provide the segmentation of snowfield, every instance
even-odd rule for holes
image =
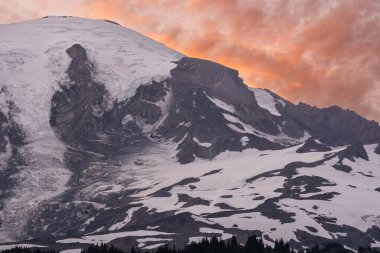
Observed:
[[[281,198],[278,203],[279,209],[289,213],[294,213],[295,222],[283,222],[277,219],[267,217],[259,211],[253,209],[264,203],[268,199],[280,197],[282,193],[278,191],[288,179],[280,174],[288,163],[295,161],[310,163],[322,160],[326,155],[330,155],[345,148],[337,148],[328,152],[299,153],[295,152],[301,145],[282,150],[268,152],[249,149],[242,152],[224,152],[212,161],[200,160],[190,164],[180,166],[174,161],[168,161],[163,154],[172,152],[170,146],[160,145],[148,150],[139,156],[138,160],[147,162],[136,166],[133,161],[123,165],[120,174],[115,175],[115,180],[123,181],[123,177],[133,177],[133,183],[121,187],[131,189],[136,189],[136,204],[143,204],[140,208],[144,208],[159,213],[173,211],[177,214],[190,212],[194,219],[212,227],[201,227],[198,232],[204,236],[212,234],[228,238],[233,234],[228,229],[238,228],[244,230],[258,230],[272,238],[298,241],[295,231],[303,230],[315,235],[331,239],[337,238],[345,233],[337,232],[333,233],[327,230],[315,217],[329,217],[337,219],[337,224],[353,226],[364,232],[373,225],[379,225],[380,219],[379,213],[380,205],[378,201],[379,192],[373,190],[378,186],[380,172],[372,168],[379,168],[380,156],[373,153],[374,145],[367,145],[366,149],[371,159],[367,161],[360,159],[350,165],[354,169],[350,174],[336,170],[332,166],[337,161],[336,157],[321,165],[309,168],[302,168],[296,169],[297,174],[294,178],[306,176],[324,178],[331,183],[319,187],[320,192],[304,194],[299,194],[302,198],[328,192],[336,192],[340,193],[331,200],[320,200],[288,198]],[[188,205],[184,202],[180,202],[180,194],[185,194],[194,199],[203,199],[204,203]],[[108,234],[103,234],[79,239],[72,239],[77,242],[88,242],[93,240],[97,242]],[[125,229],[133,218],[128,212],[125,216]],[[161,196],[154,195],[162,189],[167,189],[169,195]],[[229,211],[232,213],[220,217],[212,216],[223,211]],[[190,178],[198,179],[186,184],[177,184]],[[370,173],[373,177],[361,176],[360,172]],[[188,239],[193,242],[202,238],[194,236]],[[114,230],[115,226],[122,228],[118,222],[107,230]],[[225,209],[220,203],[227,204],[230,209]],[[315,228],[317,232],[309,231],[307,227]],[[257,177],[256,181],[250,182],[251,177]],[[273,243],[264,236],[266,243]],[[133,208],[132,212],[136,212],[139,208]],[[71,242],[71,239],[58,242]],[[161,231],[154,231],[158,236]],[[353,188],[347,185],[353,185],[358,188]],[[361,208],[355,207],[358,202]],[[137,189],[148,189],[142,191]],[[143,238],[148,235],[144,233]],[[220,229],[212,228],[216,226]]]

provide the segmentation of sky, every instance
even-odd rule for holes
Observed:
[[[249,86],[269,89],[294,103],[303,102],[320,107],[336,105],[355,111],[365,117],[380,122],[380,0],[212,0],[0,0],[0,24],[4,24],[38,18],[49,15],[63,15],[112,20],[164,43],[168,46],[189,56],[212,60],[238,70],[245,83]]]

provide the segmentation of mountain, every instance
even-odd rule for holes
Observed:
[[[71,17],[47,17],[37,20],[0,26],[0,126],[0,242],[18,242],[49,246],[59,249],[80,248],[92,243],[109,242],[120,247],[134,245],[142,249],[151,249],[168,242],[180,245],[207,235],[228,238],[234,233],[242,241],[253,232],[270,244],[281,237],[297,249],[336,240],[353,249],[362,246],[380,247],[380,128],[377,122],[367,120],[353,112],[335,106],[321,109],[301,103],[293,104],[268,90],[249,88],[239,76],[237,71],[210,61],[188,57],[142,35],[108,20],[93,20]]]

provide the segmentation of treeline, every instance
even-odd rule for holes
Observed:
[[[245,244],[238,243],[237,238],[234,236],[230,239],[226,241],[221,240],[214,237],[210,239],[205,238],[199,242],[193,242],[184,246],[184,248],[178,249],[174,246],[170,246],[167,244],[154,250],[148,251],[141,251],[133,247],[128,251],[121,250],[113,246],[109,246],[104,244],[98,245],[92,245],[82,251],[81,253],[294,253],[296,252],[290,245],[282,240],[275,241],[274,247],[269,246],[264,244],[261,238],[257,238],[255,235],[248,237],[248,238]],[[321,247],[318,245],[302,251],[297,251],[299,253],[352,253],[352,251],[346,248],[340,243],[333,242]],[[43,249],[16,248],[2,251],[2,253],[59,253],[56,251]],[[357,253],[380,253],[379,250],[368,247],[366,248],[359,248]]]

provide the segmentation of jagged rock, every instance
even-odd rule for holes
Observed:
[[[321,109],[301,103],[294,105],[289,102],[282,112],[283,117],[292,120],[307,130],[312,137],[330,146],[335,146],[348,145],[356,142],[365,143],[375,143],[380,141],[380,128],[378,123],[374,121],[369,121],[365,119],[353,112],[348,110],[343,110],[337,106]]]
[[[128,146],[134,147],[134,140],[139,142],[148,140],[142,133],[143,125],[153,125],[163,116],[162,109],[155,103],[159,103],[170,91],[170,80],[165,80],[158,82],[153,80],[150,85],[143,85],[137,88],[136,94],[131,98],[124,101],[115,102],[110,106],[108,99],[108,92],[103,84],[96,82],[92,79],[93,65],[88,60],[85,49],[80,44],[76,44],[65,51],[73,59],[67,72],[70,82],[61,84],[62,91],[56,92],[53,97],[51,110],[50,123],[55,130],[59,138],[70,145],[76,147],[81,146],[100,153],[109,155],[113,149],[117,149]],[[97,137],[99,135],[103,136],[101,140]],[[105,137],[108,141],[104,141]]]
[[[375,151],[375,153],[380,155],[380,143],[379,143],[376,148]]]
[[[237,71],[216,63],[209,61],[195,58],[183,57],[178,63],[177,67],[171,70],[173,89],[173,93],[185,100],[190,94],[201,93],[216,98],[233,107],[236,113],[243,122],[253,125],[257,129],[267,133],[278,134],[279,130],[277,126],[270,117],[270,113],[258,106],[254,95],[243,82],[239,77]],[[188,109],[192,110],[191,105]],[[186,102],[193,102],[191,100]],[[193,104],[189,103],[188,106]]]
[[[66,51],[68,55],[73,59],[67,72],[70,79],[70,83],[65,83],[61,85],[62,90],[55,93],[52,99],[52,104],[50,118],[50,124],[55,130],[61,140],[71,145],[77,146],[82,140],[95,133],[104,129],[104,123],[101,119],[105,110],[104,98],[107,93],[103,85],[93,81],[91,76],[90,65],[88,61],[85,49],[80,44],[75,44]]]
[[[122,114],[130,114],[136,118],[144,121],[144,124],[150,125],[154,125],[163,115],[162,108],[158,105],[160,101],[163,103],[169,103],[169,101],[165,101],[165,97],[167,97],[170,92],[170,85],[171,87],[170,79],[166,79],[159,82],[153,80],[151,85],[143,85],[138,88],[137,89],[135,96],[128,100],[126,104],[122,107],[124,111],[123,110]]]
[[[302,147],[298,148],[296,152],[298,153],[315,152],[323,152],[330,151],[331,149],[331,148],[321,143],[316,142],[313,138],[309,138]]]
[[[284,121],[283,127],[282,129],[284,133],[290,137],[296,138],[300,138],[303,137],[304,133],[304,129],[303,128],[300,124],[295,121],[291,119]]]
[[[171,82],[172,88],[172,102],[166,120],[157,132],[161,135],[179,142],[177,158],[182,163],[192,162],[196,157],[210,159],[222,152],[227,150],[236,151],[254,147],[261,150],[268,149],[280,149],[281,145],[251,134],[245,134],[243,124],[250,124],[263,131],[275,134],[280,132],[277,126],[271,119],[268,112],[258,106],[253,93],[243,84],[236,71],[209,61],[185,57],[179,61],[177,67],[171,71],[172,78]],[[224,109],[215,104],[212,99],[223,101],[227,104]],[[242,123],[227,121],[226,117],[235,118]],[[246,138],[247,142],[242,143],[242,138]]]
[[[339,152],[338,155],[339,159],[340,159],[339,163],[341,163],[344,158],[348,159],[351,161],[355,161],[355,158],[360,158],[368,161],[369,160],[368,155],[362,144],[358,143],[357,143],[350,145],[345,149]]]
[[[6,146],[8,143],[5,137],[6,135],[6,128],[7,120],[4,114],[0,112],[0,152],[5,152],[6,150]]]
[[[342,171],[348,173],[352,171],[352,168],[349,166],[342,164],[336,164],[332,167],[335,168],[337,170]]]

